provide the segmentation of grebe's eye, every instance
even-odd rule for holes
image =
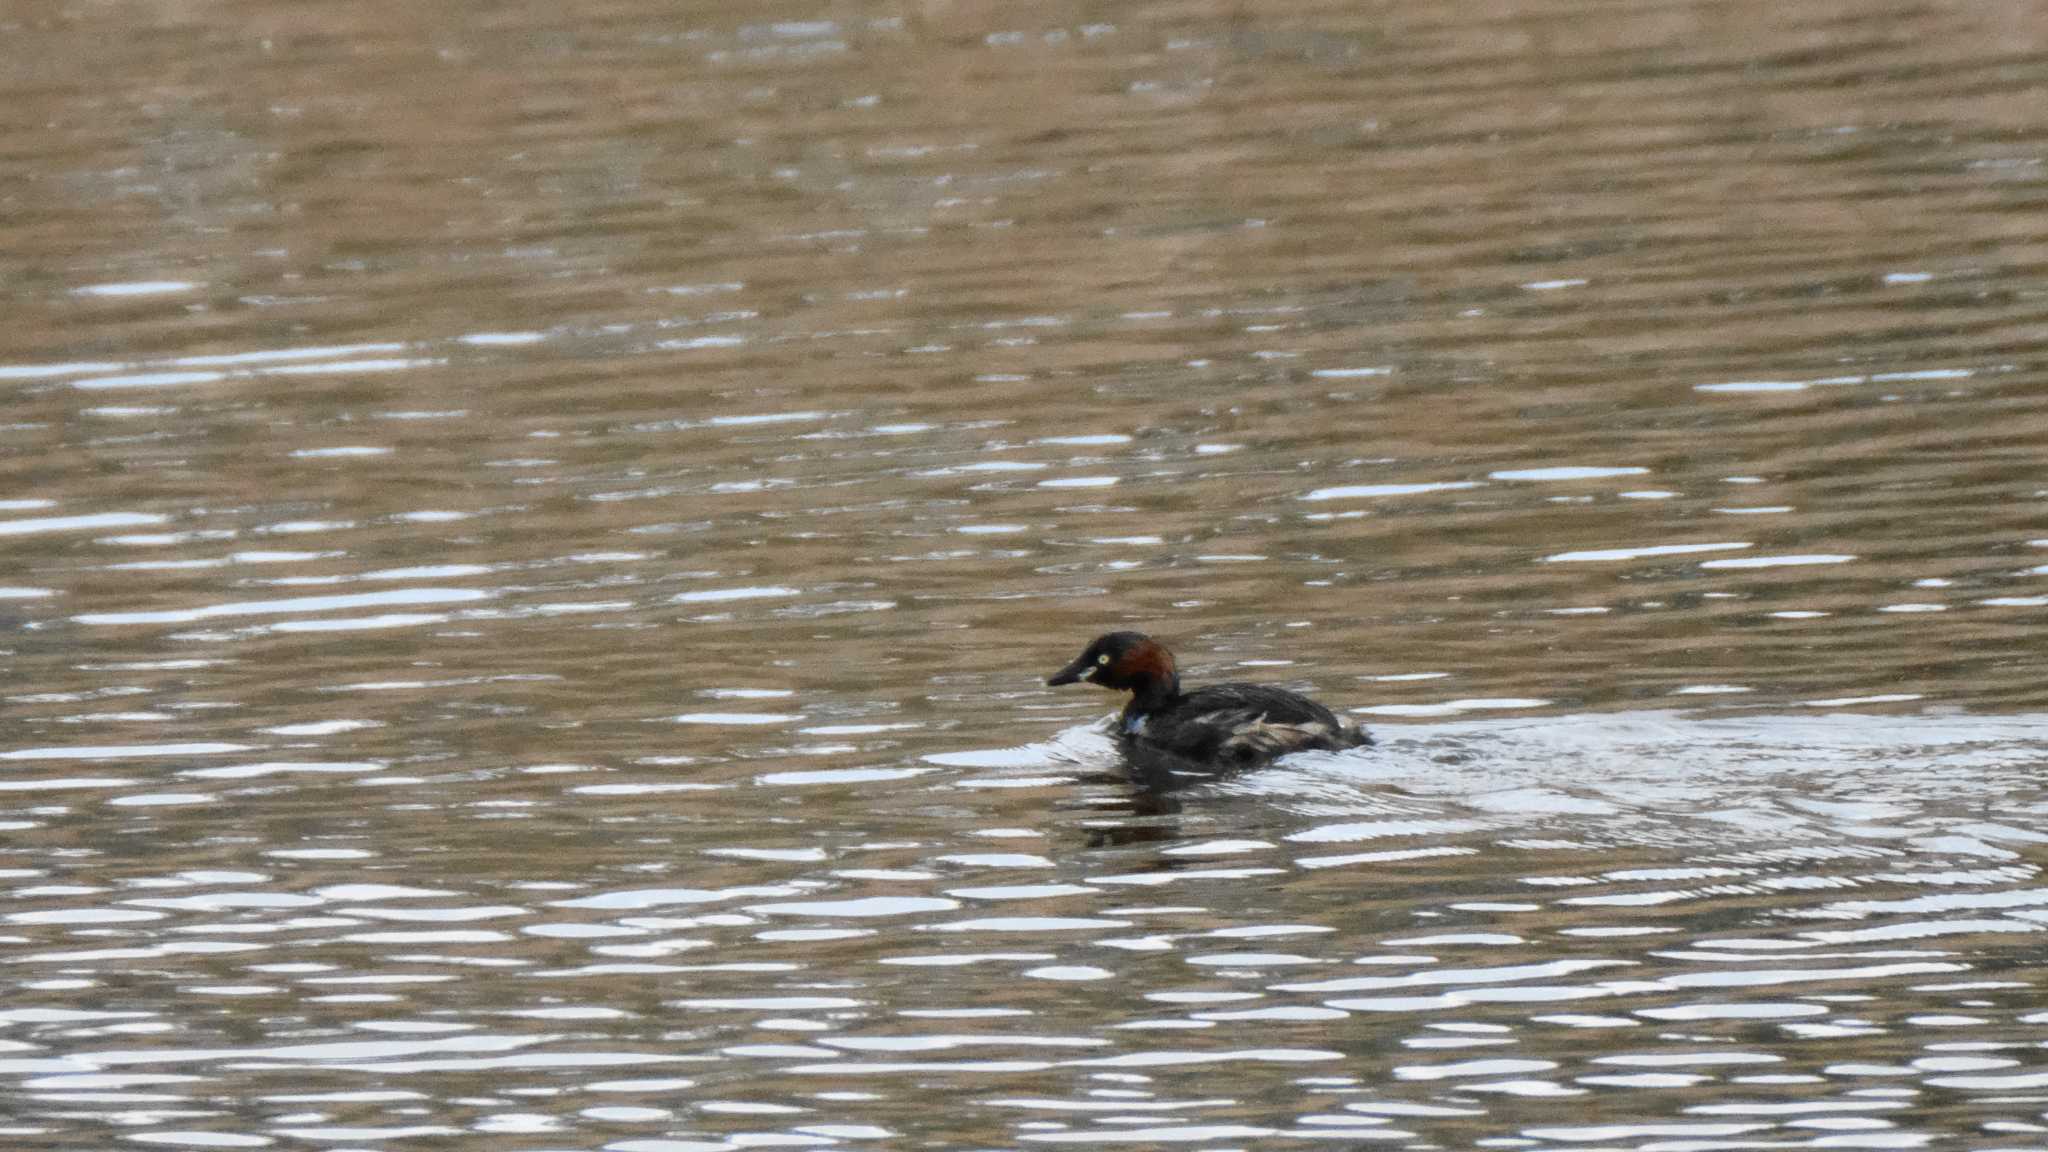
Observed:
[[[1096,662],[1098,666],[1108,666],[1111,662],[1111,656],[1106,653],[1099,655]]]

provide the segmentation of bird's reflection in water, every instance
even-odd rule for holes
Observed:
[[[1082,777],[1083,784],[1115,785],[1113,792],[1099,794],[1084,802],[1091,810],[1114,815],[1114,819],[1088,822],[1086,844],[1091,849],[1171,842],[1185,836],[1181,794],[1192,788],[1229,778],[1242,770],[1223,771],[1148,747],[1123,743],[1116,768]],[[1167,856],[1159,861],[1162,868],[1180,867],[1185,862]]]

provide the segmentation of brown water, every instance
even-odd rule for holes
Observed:
[[[0,642],[6,673],[0,784],[0,1130],[6,1147],[690,1149],[778,1147],[2048,1148],[2048,796],[2047,481],[2048,31],[2036,4],[1867,2],[684,6],[78,4],[11,13],[1,74]],[[1119,783],[1102,694],[1041,686],[1093,634],[1120,626],[1168,637],[1190,679],[1252,678],[1303,687],[1378,731],[1379,750],[1310,757],[1155,805]]]

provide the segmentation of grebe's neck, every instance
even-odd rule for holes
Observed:
[[[1157,711],[1173,702],[1180,694],[1176,662],[1170,651],[1155,641],[1145,638],[1122,658],[1117,669],[1135,695],[1130,708],[1139,714]]]
[[[1148,677],[1133,689],[1133,697],[1126,710],[1127,714],[1146,714],[1161,711],[1180,697],[1178,676],[1169,670],[1164,677]]]

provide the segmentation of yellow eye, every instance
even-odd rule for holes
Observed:
[[[1111,662],[1111,656],[1105,653],[1098,656],[1096,663],[1100,666],[1108,666]]]

